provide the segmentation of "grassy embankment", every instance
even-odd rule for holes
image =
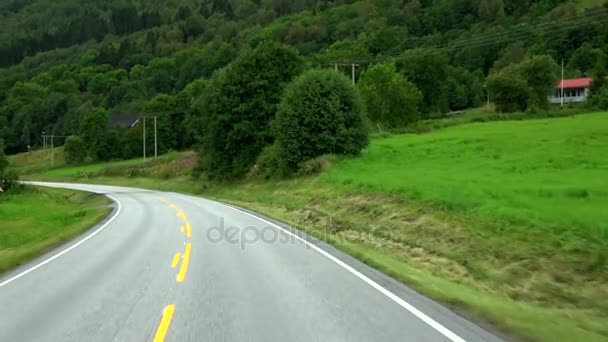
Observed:
[[[101,168],[92,173],[80,173],[74,168],[48,172],[35,177],[59,180],[76,180],[85,175],[89,182],[117,184],[194,193],[229,201],[285,221],[329,242],[432,297],[465,310],[469,314],[491,322],[507,331],[531,340],[546,341],[608,341],[608,232],[608,113],[596,113],[555,119],[466,124],[418,135],[397,135],[375,140],[360,158],[335,160],[331,168],[317,176],[286,180],[253,180],[221,185],[190,179],[179,166],[192,163],[175,161],[154,166],[166,179],[158,177],[123,177],[127,169],[134,175],[146,174],[148,168],[139,163]]]
[[[111,202],[104,196],[93,197],[88,193],[70,190],[30,187],[26,187],[0,196],[0,273],[4,272],[29,260],[76,236],[100,221],[110,213],[111,209],[106,206]]]

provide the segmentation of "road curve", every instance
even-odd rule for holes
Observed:
[[[407,287],[322,243],[314,241],[297,231],[232,207],[200,198],[171,193],[128,188],[93,185],[38,183],[47,186],[77,189],[106,194],[115,201],[115,210],[108,219],[79,238],[28,264],[0,277],[0,341],[305,341],[453,341],[458,342],[497,341],[501,339],[440,305],[418,294]]]

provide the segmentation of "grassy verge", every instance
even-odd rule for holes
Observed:
[[[110,213],[111,209],[104,206],[111,202],[105,197],[97,197],[91,198],[89,193],[70,190],[27,187],[5,195],[0,196],[0,274],[31,259],[76,236],[100,221]]]
[[[189,179],[183,170],[174,177],[125,177],[126,166],[112,166],[88,176],[88,182],[131,186],[198,194],[234,203],[287,222],[334,245],[436,299],[463,309],[470,315],[490,322],[510,333],[535,341],[607,341],[608,334],[608,215],[605,209],[608,202],[608,113],[597,113],[552,119],[465,124],[418,135],[397,135],[375,140],[360,158],[337,160],[331,169],[317,176],[287,180],[250,180],[235,184],[217,184]],[[155,165],[158,170],[175,169],[170,163]]]
[[[20,174],[30,174],[43,172],[51,168],[61,168],[66,166],[63,149],[63,147],[58,147],[58,148],[42,150],[37,150],[26,153],[22,153],[15,155],[7,156],[11,167],[16,168]]]
[[[587,108],[578,104],[572,104],[562,108],[556,108],[554,107],[547,111],[532,112],[498,113],[494,111],[493,107],[489,110],[485,107],[475,108],[460,112],[445,115],[444,117],[421,120],[399,131],[402,133],[424,133],[449,127],[472,123],[490,122],[499,121],[515,121],[565,117],[581,114],[588,112]]]

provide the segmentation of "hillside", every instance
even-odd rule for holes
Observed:
[[[188,177],[193,155],[171,155],[142,164],[141,160],[111,164],[58,169],[30,176],[36,179],[113,184],[193,193],[234,203],[292,224],[348,252],[434,298],[464,309],[468,314],[492,323],[512,334],[536,341],[603,341],[608,335],[604,322],[608,314],[607,292],[608,228],[605,206],[608,189],[603,181],[608,176],[607,141],[608,113],[602,112],[565,118],[466,124],[417,135],[397,135],[375,139],[359,158],[324,158],[308,165],[321,173],[298,178],[265,180],[256,178],[225,185]]]
[[[0,42],[0,139],[5,140],[8,154],[41,146],[43,133],[65,136],[78,134],[83,115],[97,108],[107,109],[110,117],[129,113],[168,116],[162,123],[184,137],[178,140],[161,132],[161,151],[192,148],[201,132],[190,129],[192,118],[200,115],[200,98],[211,75],[263,41],[276,41],[296,47],[307,67],[330,67],[335,62],[347,64],[337,68],[350,76],[350,63],[357,63],[356,79],[374,62],[392,60],[423,93],[422,116],[477,106],[485,99],[484,78],[493,71],[520,61],[526,56],[545,54],[558,61],[565,57],[568,76],[592,75],[608,49],[605,21],[608,17],[598,1],[529,0],[516,2],[497,0],[422,1],[380,0],[341,1],[311,0],[289,1],[212,0],[200,1],[186,0],[166,2],[114,1],[97,2],[30,0],[4,2],[0,7],[0,19],[3,23]],[[108,144],[130,146],[106,153],[111,158],[131,158],[141,150],[140,127],[124,134],[121,127],[111,127]],[[416,67],[420,63],[434,72],[421,78],[426,72]],[[59,137],[56,144],[64,144],[65,138]]]

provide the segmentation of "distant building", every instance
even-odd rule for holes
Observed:
[[[550,103],[555,104],[561,104],[562,100],[561,95],[563,86],[563,103],[569,103],[582,102],[586,101],[589,95],[592,78],[579,78],[575,79],[565,79],[560,81],[555,87],[554,92],[549,98]]]

